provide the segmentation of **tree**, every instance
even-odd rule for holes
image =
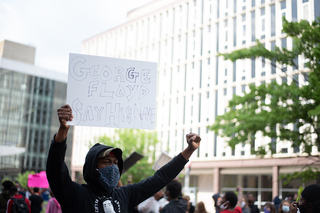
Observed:
[[[17,179],[17,180],[20,184],[22,188],[27,189],[28,182],[28,178],[29,174],[36,174],[34,173],[36,172],[32,171],[27,170],[27,171],[23,173],[19,173]]]
[[[129,129],[120,129],[115,131],[115,135],[111,137],[105,135],[97,138],[95,141],[96,142],[110,146],[121,148],[123,152],[123,159],[125,160],[134,151],[145,156],[121,176],[121,180],[123,184],[127,184],[128,180],[132,178],[132,182],[135,183],[140,181],[154,174],[155,171],[152,168],[155,161],[155,146],[158,142],[157,136],[156,132],[150,131],[137,130]]]
[[[299,22],[289,22],[283,18],[283,30],[293,41],[293,48],[290,50],[284,47],[282,48],[277,47],[273,50],[267,50],[259,40],[256,45],[248,49],[240,49],[228,54],[220,54],[227,60],[235,61],[239,59],[246,59],[260,57],[270,63],[272,67],[282,71],[293,81],[289,84],[284,81],[280,84],[276,81],[258,86],[250,85],[250,92],[246,93],[242,96],[234,96],[230,102],[226,114],[217,117],[213,125],[208,127],[221,136],[226,138],[229,146],[234,150],[236,145],[243,142],[250,143],[254,140],[256,132],[261,132],[263,136],[271,138],[271,142],[252,151],[256,154],[262,157],[268,153],[275,154],[277,141],[288,141],[297,149],[302,148],[302,152],[310,156],[312,151],[312,146],[317,146],[319,152],[320,144],[320,45],[320,18],[310,23],[304,19]],[[292,66],[297,72],[302,74],[306,82],[303,86],[294,77],[287,74],[285,69],[281,69],[287,66]],[[299,55],[303,56],[306,62],[302,68],[297,61]]]

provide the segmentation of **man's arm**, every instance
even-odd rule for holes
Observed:
[[[171,181],[176,178],[183,169],[188,160],[192,154],[199,146],[201,139],[197,134],[191,133],[186,136],[187,138],[188,146],[185,150],[175,157],[169,162],[158,170],[154,175],[136,184],[128,185],[119,189],[125,190],[125,194],[130,194],[131,198],[129,204],[129,208],[135,206],[141,202],[154,194],[167,185]]]
[[[243,196],[243,191],[241,186],[237,186],[236,189],[238,193],[238,201],[236,206],[239,206],[241,209],[241,205]]]
[[[34,192],[28,185],[27,188],[31,195],[35,194],[34,193]]]
[[[60,126],[57,133],[51,143],[48,155],[47,162],[47,169],[46,167],[47,176],[50,186],[56,198],[59,202],[62,207],[67,206],[69,202],[72,198],[71,193],[72,195],[74,183],[71,180],[68,169],[64,161],[66,149],[67,148],[66,143],[67,134],[70,126],[67,125],[67,121],[72,121],[73,116],[71,107],[68,105],[64,105],[57,110],[58,118],[59,118]]]

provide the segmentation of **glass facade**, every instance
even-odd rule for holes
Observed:
[[[237,186],[241,186],[243,187],[243,191],[244,195],[253,194],[256,199],[257,202],[255,203],[261,209],[265,203],[272,200],[273,199],[272,194],[272,175],[266,174],[255,175],[251,174],[244,174],[238,175],[226,174],[221,176],[221,188],[223,193],[227,191],[234,191],[235,187]],[[261,201],[262,202],[258,202],[258,201],[259,196]]]
[[[59,122],[52,119],[56,117],[56,110],[66,102],[66,94],[67,84],[52,80],[0,68],[0,97],[1,101],[0,108],[0,130],[1,132],[0,145],[6,147],[13,149],[16,147],[21,148],[25,148],[25,152],[21,154],[3,155],[0,158],[0,178],[7,177],[16,177],[17,173],[31,170],[38,172],[45,170],[47,155],[51,139],[54,133],[58,130]],[[71,165],[71,148],[67,154],[67,164]],[[72,145],[72,130],[71,129],[69,140]]]

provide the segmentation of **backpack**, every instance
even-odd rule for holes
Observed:
[[[25,197],[20,198],[22,199],[11,198],[11,199],[13,202],[12,213],[29,213],[29,207],[27,203],[25,201]]]

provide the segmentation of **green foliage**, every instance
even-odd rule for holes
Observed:
[[[27,189],[28,179],[29,174],[36,174],[34,173],[36,172],[32,171],[27,170],[27,171],[23,173],[19,173],[17,179],[18,182],[20,183],[21,187]]]
[[[317,168],[315,168],[310,166],[306,168],[308,169],[302,170],[304,171],[295,172],[291,174],[281,174],[279,177],[279,179],[283,180],[283,183],[286,184],[290,183],[290,181],[296,179],[300,179],[301,183],[306,183],[310,181],[318,179],[320,176],[320,170]]]
[[[5,177],[1,180],[1,184],[5,181],[10,180],[8,181],[12,181],[13,180],[8,177]]]
[[[264,137],[274,138],[273,142],[252,151],[262,158],[270,150],[273,155],[275,152],[275,143],[278,141],[288,141],[292,143],[292,147],[301,147],[303,152],[311,155],[312,147],[316,146],[320,147],[320,65],[320,18],[310,24],[307,20],[302,20],[299,22],[289,22],[283,18],[283,30],[287,35],[293,39],[294,45],[292,50],[277,47],[272,51],[268,50],[258,40],[256,45],[248,49],[237,50],[231,53],[221,54],[226,60],[228,59],[233,61],[241,59],[256,57],[263,57],[273,66],[281,67],[284,65],[295,67],[299,66],[295,62],[298,55],[302,55],[308,61],[305,65],[308,71],[301,67],[297,71],[301,73],[308,83],[300,88],[294,78],[291,84],[284,83],[279,84],[275,81],[268,84],[263,84],[259,86],[250,85],[250,92],[246,93],[242,96],[234,96],[229,103],[227,112],[223,115],[217,117],[213,125],[208,127],[221,136],[226,138],[228,144],[233,150],[238,143],[253,143],[255,133],[260,132]],[[294,128],[287,124],[294,124]]]
[[[155,171],[152,168],[155,161],[155,146],[158,142],[157,136],[156,132],[152,131],[148,131],[129,129],[120,129],[115,131],[115,135],[111,137],[105,136],[98,137],[95,142],[103,144],[110,146],[121,148],[123,152],[123,159],[125,160],[134,151],[145,156],[121,176],[121,180],[124,185],[128,184],[127,183],[128,179],[132,177],[132,182],[135,183],[140,181],[154,174]]]

